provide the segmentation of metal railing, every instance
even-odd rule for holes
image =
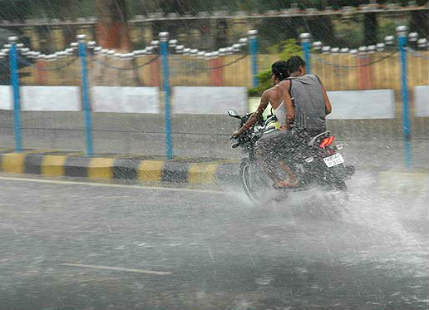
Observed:
[[[411,167],[411,134],[409,92],[409,55],[414,61],[419,57],[420,66],[415,64],[412,67],[420,72],[426,72],[426,79],[420,73],[418,81],[428,85],[428,80],[429,67],[420,64],[428,59],[426,52],[421,52],[414,50],[407,46],[411,43],[415,42],[418,48],[426,50],[428,46],[426,38],[418,39],[418,34],[414,32],[408,34],[408,26],[398,26],[396,30],[397,34],[397,45],[394,44],[395,40],[394,36],[385,36],[385,43],[379,43],[375,45],[359,47],[359,49],[339,48],[332,48],[328,46],[323,46],[322,42],[315,42],[311,45],[311,35],[307,33],[301,35],[302,48],[307,62],[307,72],[310,72],[312,64],[317,64],[315,72],[322,77],[323,81],[328,81],[328,89],[332,89],[331,80],[339,84],[338,89],[374,89],[373,81],[374,79],[374,69],[378,70],[378,74],[382,73],[390,78],[384,80],[397,85],[382,85],[388,88],[400,90],[402,103],[402,123],[404,146],[404,157],[406,167]],[[326,75],[326,67],[329,67],[336,73],[333,79]],[[355,79],[350,79],[350,72],[354,72]],[[352,55],[352,58],[340,57],[339,55]],[[312,46],[316,53],[312,53]],[[383,84],[378,81],[379,87]],[[381,63],[382,67],[376,67]],[[350,84],[355,84],[351,87],[350,88]],[[397,61],[399,53],[399,62]]]
[[[86,148],[88,156],[93,154],[92,135],[90,84],[109,85],[113,84],[160,87],[164,93],[164,105],[166,153],[168,159],[173,157],[171,130],[171,87],[180,85],[193,86],[257,86],[258,64],[265,63],[275,57],[258,54],[257,32],[253,30],[231,46],[208,52],[188,48],[169,38],[167,32],[159,33],[159,41],[152,41],[150,45],[143,49],[125,53],[104,49],[93,42],[86,42],[85,35],[79,35],[78,40],[62,51],[47,55],[28,49],[14,37],[9,37],[9,43],[0,50],[0,57],[7,60],[13,97],[15,148],[19,153],[22,149],[21,122],[20,85],[42,84],[67,85],[80,85],[83,112],[85,123]],[[410,140],[410,116],[409,91],[410,86],[429,84],[429,59],[427,39],[418,39],[416,32],[408,34],[405,25],[397,28],[397,45],[394,36],[387,36],[383,43],[357,49],[324,47],[321,42],[312,42],[310,34],[301,34],[301,45],[305,58],[308,72],[315,72],[322,80],[328,90],[358,90],[387,88],[396,90],[401,94],[402,104],[401,114],[405,149],[405,160],[408,167],[411,161]],[[32,73],[28,76],[20,76],[26,73]]]
[[[10,81],[13,92],[13,99],[15,146],[17,153],[22,151],[21,123],[20,114],[21,110],[20,89],[20,84],[52,84],[46,78],[47,73],[52,73],[51,79],[55,79],[54,85],[80,84],[82,103],[82,110],[84,115],[86,139],[86,150],[88,155],[93,155],[90,87],[89,82],[97,83],[97,76],[111,78],[114,71],[117,75],[117,81],[122,81],[121,74],[130,73],[134,75],[135,84],[139,86],[148,85],[161,87],[164,93],[165,100],[164,105],[167,158],[173,158],[170,117],[171,85],[187,84],[186,77],[198,75],[202,81],[201,85],[221,86],[227,83],[235,84],[237,82],[225,79],[224,71],[247,58],[247,49],[243,54],[239,54],[248,44],[250,53],[250,64],[249,68],[252,73],[253,86],[258,82],[256,76],[258,70],[257,59],[257,30],[250,30],[247,37],[241,38],[238,42],[228,47],[222,48],[216,51],[206,52],[195,49],[190,49],[178,44],[177,40],[169,40],[167,31],[159,34],[159,41],[152,41],[149,47],[124,54],[97,46],[95,42],[86,42],[86,35],[77,35],[78,42],[73,42],[68,49],[47,55],[31,50],[18,42],[18,37],[10,37],[8,42],[0,52],[0,59],[7,58],[9,63]],[[30,81],[25,77],[20,82],[19,71],[19,66],[24,66],[21,73],[30,72],[36,75],[36,80]],[[57,83],[60,78],[68,79],[65,83]],[[112,84],[110,79],[106,84]],[[147,67],[149,72],[145,74]]]

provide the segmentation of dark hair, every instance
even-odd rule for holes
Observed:
[[[287,65],[286,61],[278,61],[274,63],[273,63],[271,68],[272,70],[272,74],[274,74],[280,81],[285,79],[289,77],[289,74]]]
[[[301,57],[297,56],[291,56],[287,61],[287,66],[289,73],[293,73],[298,71],[301,66],[305,67],[306,63],[305,62]]]

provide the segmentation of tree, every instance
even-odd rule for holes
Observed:
[[[118,49],[127,51],[131,50],[132,46],[129,34],[128,19],[127,4],[126,0],[96,0],[96,10],[98,19],[97,30],[97,38],[98,44],[105,48],[114,49]]]
[[[419,33],[420,36],[427,37],[429,36],[429,12],[428,10],[425,10],[421,11],[415,11],[411,12],[410,29],[410,31],[414,31]],[[416,2],[419,5],[425,5],[427,2],[427,0],[421,0]]]
[[[367,45],[373,45],[377,43],[378,26],[377,19],[377,14],[375,13],[366,13],[368,14],[364,14],[364,44]]]

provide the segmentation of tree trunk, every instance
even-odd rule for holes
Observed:
[[[79,3],[76,2],[78,1],[72,0],[66,0],[61,3],[61,4],[59,8],[59,15],[61,19],[66,20],[71,20],[76,18],[79,17]],[[63,31],[63,35],[65,44],[67,44],[67,45],[76,40],[76,28],[71,25],[67,25],[62,27]]]
[[[228,28],[228,24],[226,19],[216,19],[215,39],[215,44],[216,48],[219,48],[227,46],[228,42],[228,33],[227,35]]]
[[[126,0],[96,0],[96,6],[98,21],[96,32],[96,38],[98,45],[104,48],[118,50],[116,51],[128,52],[132,50],[132,44],[129,31]],[[115,59],[108,60],[115,65],[123,68],[132,66],[134,70],[120,70],[110,71],[106,75],[107,69],[105,65],[99,65],[97,69],[92,70],[94,73],[94,82],[102,85],[125,85],[129,86],[133,85],[137,86],[143,84],[140,80],[137,66],[137,62],[135,58],[124,61],[119,61]]]
[[[113,49],[117,49],[125,51],[131,51],[132,46],[129,34],[126,0],[96,0],[96,6],[98,19],[97,30],[97,38],[98,44],[104,48]]]
[[[332,21],[332,16],[316,16],[307,19],[308,27],[307,31],[311,33],[314,41],[321,41],[325,44],[333,46],[338,44],[338,43],[334,35],[334,27]],[[305,20],[304,23],[305,26]]]
[[[377,42],[377,37],[378,29],[377,18],[376,13],[367,13],[369,14],[364,14],[364,44],[367,45],[375,45]]]
[[[420,37],[426,37],[426,39],[429,35],[429,11],[427,10],[423,10],[419,11],[412,11],[411,13],[410,28],[410,32],[418,32]],[[418,4],[422,5],[425,3],[419,3],[418,1]],[[424,1],[419,1],[422,2]]]

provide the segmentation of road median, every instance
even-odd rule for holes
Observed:
[[[26,151],[21,153],[16,153],[12,151],[2,151],[0,155],[0,171],[7,173],[20,174],[33,174],[48,177],[70,177],[87,178],[94,181],[110,181],[119,180],[145,183],[149,182],[154,183],[178,183],[199,185],[235,182],[238,176],[239,162],[233,161],[201,158],[165,160],[158,158],[139,156],[98,155],[90,157],[79,153],[45,152]]]
[[[92,181],[116,181],[130,183],[153,183],[157,184],[166,183],[198,185],[226,185],[239,183],[239,160],[225,160],[205,158],[178,158],[171,160],[166,160],[162,158],[134,155],[100,154],[91,157],[81,153],[69,153],[53,151],[41,151],[29,150],[19,153],[9,150],[0,150],[0,172],[14,174],[24,174],[39,175],[45,177],[56,177],[85,178]],[[363,170],[374,174],[380,187],[386,190],[400,190],[411,185],[416,188],[424,187],[429,180],[429,169],[383,169],[379,167],[367,167]],[[359,167],[356,171],[363,171]]]

